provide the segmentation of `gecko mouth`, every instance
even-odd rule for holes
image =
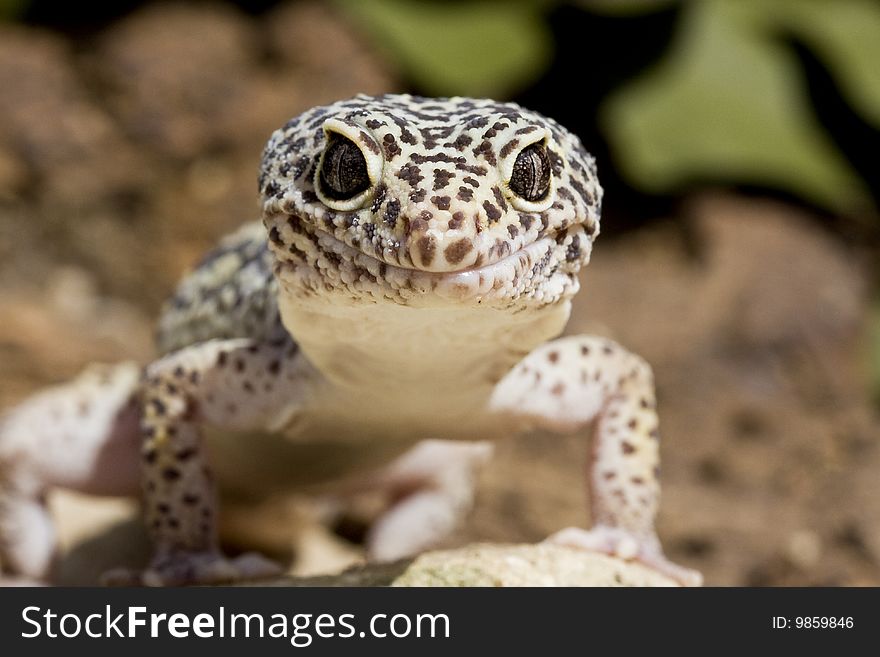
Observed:
[[[276,273],[285,285],[310,293],[335,289],[364,295],[413,301],[419,298],[456,301],[471,300],[478,302],[503,299],[512,300],[537,292],[556,276],[558,281],[550,297],[573,285],[576,292],[576,273],[589,259],[591,242],[582,224],[574,224],[560,234],[542,236],[508,255],[486,264],[474,265],[451,271],[428,271],[391,264],[371,254],[349,245],[327,232],[299,221],[295,222],[295,230],[288,230],[289,220],[282,231],[268,222],[270,241],[277,263]]]

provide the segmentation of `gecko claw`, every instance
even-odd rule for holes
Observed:
[[[217,552],[188,553],[180,552],[155,559],[146,570],[117,569],[105,573],[101,579],[101,583],[107,586],[144,586],[155,587],[193,585],[224,584],[264,579],[280,575],[284,571],[278,564],[252,551],[233,558],[227,558]]]
[[[626,561],[636,561],[679,583],[683,586],[692,587],[701,586],[704,578],[700,572],[675,564],[666,558],[656,536],[639,536],[621,528],[598,525],[588,530],[576,527],[570,527],[559,531],[547,538],[544,542],[614,556]]]

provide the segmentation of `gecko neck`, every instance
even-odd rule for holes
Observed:
[[[352,409],[362,418],[373,411],[383,417],[392,412],[399,421],[407,416],[422,417],[448,412],[461,414],[478,413],[483,409],[495,383],[532,349],[562,332],[570,312],[570,301],[519,312],[472,305],[458,308],[412,308],[392,303],[339,303],[324,299],[281,297],[280,308],[283,323],[299,344],[304,354],[341,396],[341,406]]]

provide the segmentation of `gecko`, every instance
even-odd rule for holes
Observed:
[[[47,578],[57,547],[44,493],[55,486],[102,495],[139,495],[154,552],[144,570],[109,573],[109,582],[154,585],[228,582],[275,575],[279,566],[256,552],[227,558],[218,546],[218,489],[237,491],[331,490],[337,482],[384,491],[392,501],[366,534],[366,553],[375,560],[392,560],[421,552],[451,533],[473,503],[476,477],[498,437],[533,430],[583,435],[592,527],[564,528],[546,540],[641,562],[687,585],[699,585],[701,575],[666,559],[654,526],[659,500],[659,430],[652,371],[648,363],[610,339],[584,335],[561,337],[599,230],[602,194],[594,160],[575,135],[551,119],[513,103],[460,97],[436,98],[389,94],[356,97],[307,110],[273,133],[264,149],[258,175],[262,217],[224,239],[177,287],[158,319],[158,358],[144,366],[133,363],[93,366],[74,380],[38,393],[5,414],[0,424],[0,563],[8,574]]]

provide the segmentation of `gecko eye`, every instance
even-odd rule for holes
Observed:
[[[514,164],[509,184],[509,188],[520,197],[529,202],[539,201],[546,197],[550,187],[551,168],[550,159],[544,143],[538,142],[525,147],[518,155]]]
[[[329,141],[322,160],[320,175],[321,190],[326,197],[333,200],[347,200],[364,191],[370,187],[370,180],[364,155],[360,148],[351,140],[335,132],[330,132],[328,136]]]

